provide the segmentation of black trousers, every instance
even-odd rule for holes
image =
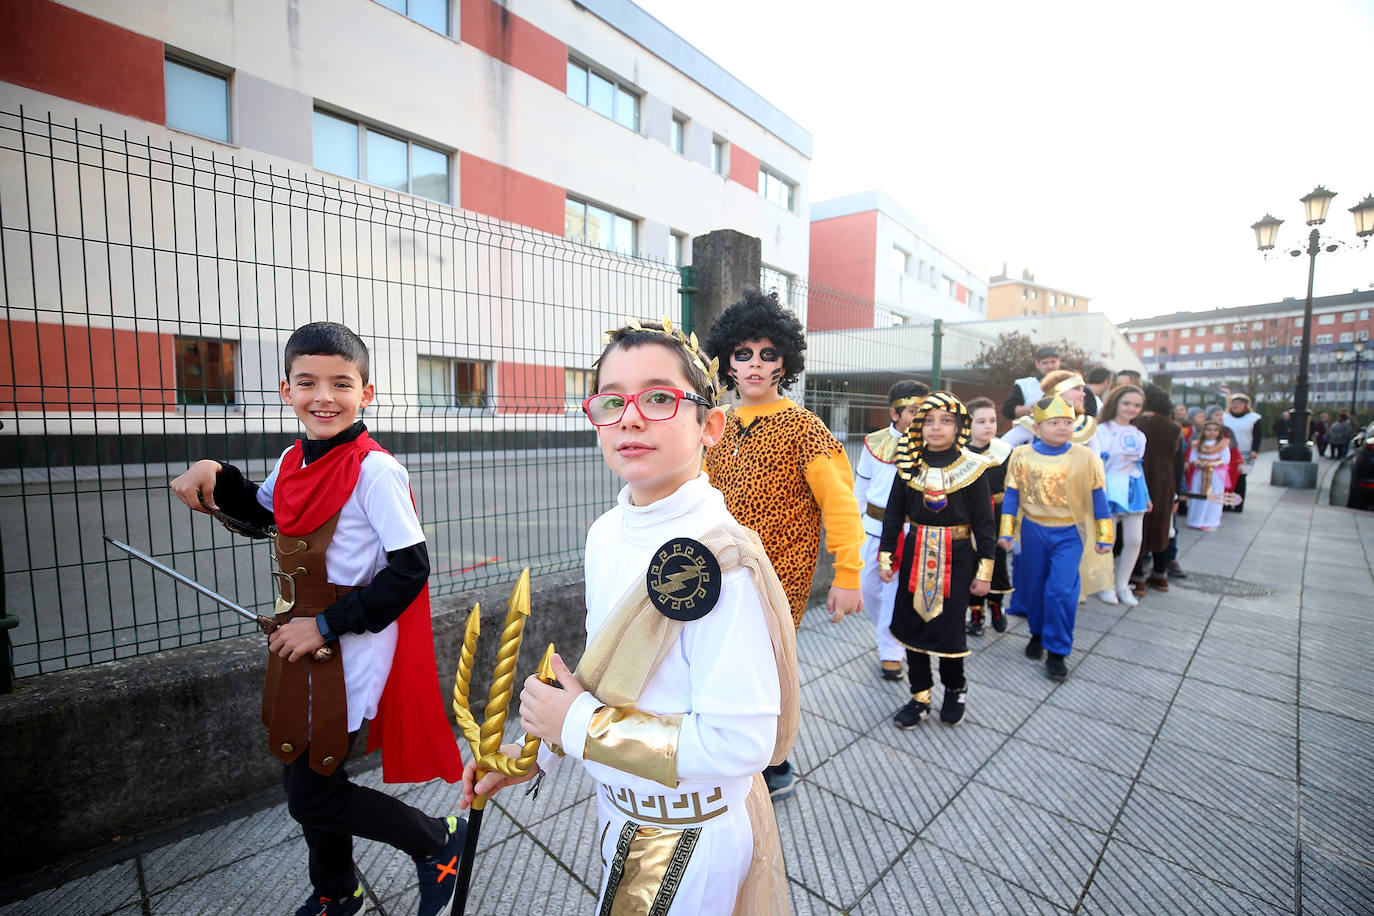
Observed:
[[[432,817],[385,793],[350,782],[343,763],[328,777],[310,769],[308,749],[283,769],[283,781],[290,815],[302,826],[309,853],[309,875],[316,894],[338,899],[348,896],[357,888],[351,844],[354,836],[380,841],[420,859],[440,855],[447,841],[447,825],[443,819]],[[357,735],[356,731],[349,736],[350,750]]]
[[[1243,498],[1246,492],[1248,474],[1238,473],[1234,486],[1234,492]],[[1244,508],[1243,503],[1232,508],[1231,511],[1238,513],[1242,512]]]
[[[932,656],[908,649],[906,655],[912,695],[933,688],[933,679],[931,661]],[[964,657],[937,657],[941,682],[947,690],[963,689],[966,685],[964,670]]]

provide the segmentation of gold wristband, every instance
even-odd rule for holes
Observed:
[[[1110,545],[1114,543],[1114,522],[1110,519],[1099,519],[1095,521],[1096,537],[1097,543]]]
[[[676,762],[677,747],[682,719],[682,714],[658,716],[637,709],[602,706],[595,711],[589,725],[584,754],[586,760],[601,763],[621,771],[657,782],[670,788],[677,787]]]
[[[993,576],[994,564],[993,559],[980,559],[977,568],[974,579],[978,580],[990,582]]]
[[[889,551],[879,551],[877,558],[878,566],[881,571],[891,571],[893,568],[893,554]]]
[[[1014,538],[1016,534],[1016,516],[1005,512],[1001,517],[999,532],[999,537],[1009,537]]]

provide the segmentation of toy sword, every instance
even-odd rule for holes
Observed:
[[[264,634],[269,635],[279,627],[277,620],[253,613],[247,609],[133,547],[105,534],[104,541],[124,551],[150,567],[166,575],[246,619],[257,624]],[[314,650],[313,657],[318,662],[328,661],[332,656],[332,651],[327,645]]]

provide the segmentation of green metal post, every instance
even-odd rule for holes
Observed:
[[[931,390],[939,390],[941,385],[942,340],[943,336],[943,320],[938,318],[933,321],[932,340],[932,353]]]
[[[693,300],[696,292],[694,270],[689,264],[679,268],[681,283],[678,291],[681,297],[681,326],[685,333],[690,334],[695,331],[694,323]]]

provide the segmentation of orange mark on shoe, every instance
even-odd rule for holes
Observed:
[[[456,877],[457,872],[454,867],[457,862],[457,857],[455,854],[447,865],[442,864],[438,864],[438,876],[435,883],[442,883],[446,875],[451,875]]]

